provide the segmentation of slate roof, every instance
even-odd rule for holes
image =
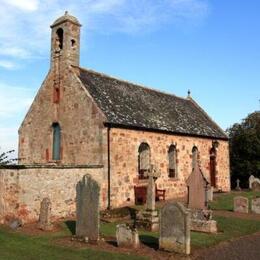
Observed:
[[[151,130],[158,130],[178,134],[216,138],[223,139],[227,139],[226,135],[220,127],[214,122],[210,118],[192,99],[186,99],[178,97],[174,95],[168,94],[118,79],[90,70],[79,68],[79,78],[85,87],[107,118],[107,123],[118,126]]]

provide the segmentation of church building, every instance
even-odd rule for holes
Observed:
[[[157,188],[165,191],[166,200],[187,195],[187,180],[195,163],[198,163],[203,173],[215,190],[230,191],[229,147],[227,135],[190,96],[184,98],[146,87],[80,67],[80,31],[81,25],[77,19],[66,12],[51,25],[51,60],[50,69],[19,129],[19,165],[25,168],[26,174],[34,169],[36,175],[28,174],[40,185],[31,189],[37,198],[38,203],[43,194],[49,194],[52,201],[62,195],[64,206],[66,195],[70,198],[70,211],[74,209],[75,194],[66,190],[72,184],[72,190],[84,174],[93,172],[101,184],[101,202],[102,208],[119,207],[136,203],[135,190],[147,185],[146,173],[152,165],[162,173],[157,182]],[[22,204],[27,211],[32,211],[32,203],[25,203],[25,196]],[[72,175],[77,176],[73,183],[67,181]],[[56,181],[58,177],[59,185],[49,187]]]

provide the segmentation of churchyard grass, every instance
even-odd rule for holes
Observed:
[[[83,248],[81,249],[76,249],[69,247],[56,244],[55,240],[63,237],[66,235],[71,235],[70,229],[65,228],[60,232],[55,233],[51,233],[44,235],[40,236],[34,235],[36,236],[22,234],[17,232],[10,231],[9,229],[0,226],[0,259],[17,260],[15,259],[24,260],[33,259],[50,260],[54,259],[71,260],[85,259],[98,260],[103,259],[122,260],[133,259],[135,260],[148,259],[148,258],[131,255],[122,254],[106,252]]]
[[[71,220],[70,225],[66,224],[62,224],[62,231],[51,233],[47,233],[44,235],[37,235],[31,236],[17,232],[15,232],[3,227],[0,228],[0,259],[66,259],[102,259],[107,258],[112,259],[148,259],[148,258],[98,251],[89,248],[77,249],[55,243],[55,241],[61,238],[72,236],[75,222]],[[216,244],[222,241],[228,240],[237,237],[254,233],[260,230],[260,221],[215,216],[214,219],[218,221],[219,233],[217,234],[208,234],[196,232],[191,232],[191,245],[193,249],[195,248],[208,247]],[[140,239],[143,243],[152,247],[155,247],[158,242],[158,233],[139,230]],[[102,223],[101,228],[101,232],[103,236],[115,237],[116,227],[116,223]]]
[[[217,234],[209,234],[197,232],[191,232],[191,246],[197,248],[204,247],[208,247],[216,244],[222,241],[228,240],[237,237],[255,233],[255,232],[260,231],[260,221],[248,220],[235,218],[231,218],[216,216],[213,218],[217,221],[219,230],[220,232]],[[141,231],[140,229],[139,233],[141,241],[146,244],[154,244],[158,241],[159,234],[156,232]],[[116,224],[112,223],[107,223],[102,225],[101,230],[104,235],[109,236],[114,235],[116,228]]]
[[[257,196],[260,197],[260,192],[248,191],[242,191],[240,192],[231,192],[227,194],[222,194],[216,197],[210,204],[210,208],[214,210],[224,210],[233,211],[233,200],[235,196],[243,196],[248,198],[251,203],[251,199]]]

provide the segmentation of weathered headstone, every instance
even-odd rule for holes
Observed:
[[[238,191],[241,191],[240,184],[240,180],[238,178],[236,181],[236,188],[234,188]]]
[[[260,198],[255,198],[253,199],[252,200],[252,204],[251,209],[253,213],[260,214]]]
[[[99,217],[100,197],[100,186],[91,176],[87,174],[83,178],[77,185],[76,192],[77,190],[76,201],[76,236],[82,239],[87,242],[97,242],[99,239],[99,233],[100,221]]]
[[[188,210],[180,203],[169,203],[164,206],[161,211],[160,218],[160,228],[159,247],[160,249],[172,252],[182,253],[186,254],[190,254],[190,214]]]
[[[217,233],[217,222],[211,218],[213,214],[212,210],[204,209],[191,209],[191,230],[199,232],[210,233]]]
[[[193,168],[192,172],[187,181],[188,191],[188,208],[191,209],[191,217],[190,226],[191,230],[196,231],[210,233],[217,233],[217,224],[215,220],[212,220],[212,211],[208,210],[208,202],[213,199],[213,187],[211,187],[209,183],[204,176],[198,164],[195,164],[194,168]]]
[[[155,182],[157,179],[161,174],[157,168],[153,165],[151,165],[150,169],[147,171],[146,176],[148,176],[148,184],[147,191],[146,206],[145,210],[141,212],[138,216],[137,223],[137,225],[142,226],[142,227],[151,231],[157,231],[159,228],[159,218],[157,210],[155,208],[155,201],[156,193]]]
[[[252,174],[249,178],[249,189],[250,189],[254,191],[260,191],[260,180],[259,178],[255,178]]]
[[[234,197],[234,212],[243,213],[248,213],[248,198],[241,196],[236,196],[238,197]]]
[[[139,237],[138,233],[136,229],[132,229],[128,226],[125,224],[118,224],[117,227],[116,233],[117,243],[118,247],[128,247],[137,248],[140,246]]]
[[[44,198],[41,203],[40,208],[40,212],[38,226],[41,230],[46,230],[44,231],[50,230],[54,227],[53,226],[51,223],[51,202],[49,198]]]
[[[188,192],[188,208],[195,209],[206,209],[207,207],[207,198],[206,196],[207,192],[207,188],[209,184],[209,182],[207,181],[197,163],[195,166],[192,171],[191,175],[189,176],[187,180]]]

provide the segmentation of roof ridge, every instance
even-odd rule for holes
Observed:
[[[180,97],[172,93],[170,93],[156,89],[156,88],[149,87],[142,84],[137,83],[126,80],[119,78],[115,77],[117,76],[112,76],[104,73],[98,72],[94,70],[80,67],[79,66],[71,65],[73,67],[77,68],[100,75],[104,77],[105,77],[122,82],[135,86],[143,88],[149,90],[166,95],[175,97],[176,98],[183,99],[181,100],[190,101],[186,98],[182,97]]]

